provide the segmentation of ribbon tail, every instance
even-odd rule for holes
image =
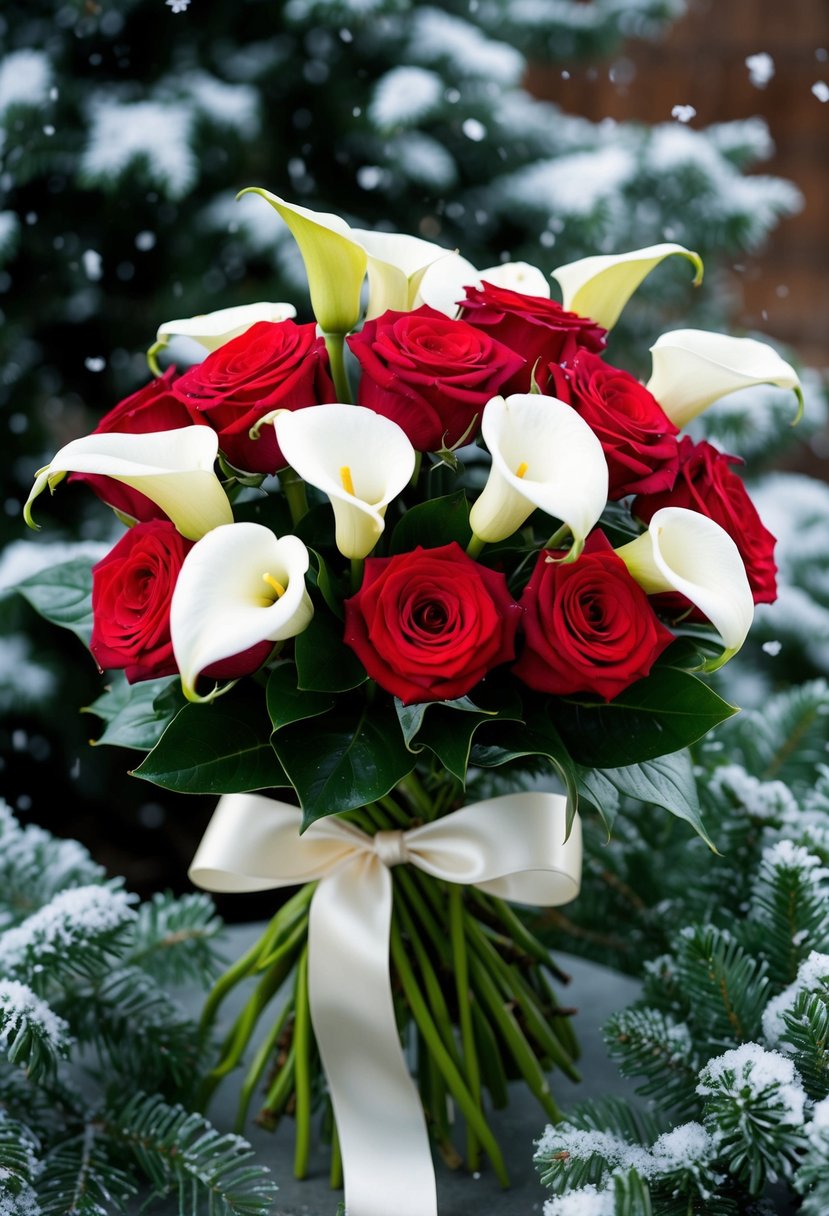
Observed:
[[[388,868],[373,855],[363,853],[320,881],[309,912],[309,995],[312,1021],[331,1095],[343,1158],[346,1216],[437,1216],[436,1184],[427,1129],[418,1092],[406,1066],[395,1019],[389,972],[389,941],[392,905],[392,881]]]

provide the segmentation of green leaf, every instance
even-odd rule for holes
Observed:
[[[295,658],[297,670],[297,686],[306,691],[337,692],[350,690],[365,682],[368,677],[357,657],[342,641],[342,623],[334,617],[324,613],[316,613],[309,626],[295,641]]]
[[[603,771],[598,769],[587,769],[577,766],[577,776],[580,800],[583,799],[591,804],[599,814],[605,827],[609,839],[612,833],[613,824],[620,808],[620,795],[618,790]]]
[[[711,849],[717,851],[703,824],[690,755],[686,749],[631,766],[596,770],[600,779],[622,794],[661,807],[689,823]],[[601,814],[603,807],[597,806]]]
[[[286,727],[274,738],[273,746],[300,800],[303,811],[302,831],[319,818],[332,814],[358,808],[388,793],[414,766],[414,757],[407,749],[397,722],[385,705],[369,705],[359,714],[347,716],[340,714],[327,716],[311,729],[302,724]]]
[[[611,702],[578,701],[570,698],[551,698],[549,705],[550,714],[574,760],[581,765],[603,769],[625,767],[681,750],[700,738],[718,724],[738,712],[695,676],[675,669],[654,669],[648,677],[633,684]]]
[[[512,695],[502,707],[489,709],[476,704],[467,696],[453,701],[420,703],[405,707],[396,698],[395,702],[406,745],[411,752],[418,753],[426,746],[461,783],[465,784],[473,737],[480,726],[493,721],[521,721],[521,707],[517,697]]]
[[[255,522],[269,528],[279,537],[290,534],[293,530],[290,513],[287,502],[282,494],[264,492],[256,496],[234,502],[233,509],[235,522]]]
[[[88,646],[93,624],[91,595],[92,589],[92,569],[89,560],[77,558],[56,566],[46,567],[17,585],[17,590],[42,617],[53,623],[71,630]]]
[[[235,690],[208,705],[188,705],[180,711],[151,752],[132,774],[165,788],[190,793],[218,794],[287,786],[289,782],[270,744],[271,724],[262,698],[252,700]]]
[[[534,756],[539,756],[550,762],[566,787],[568,804],[567,813],[567,827],[568,835],[578,807],[579,792],[576,766],[555,727],[541,713],[527,714],[527,724],[522,726],[508,724],[498,729],[497,742],[474,745],[471,757],[472,763],[482,767],[493,767],[522,760]]]
[[[336,700],[333,696],[321,693],[304,691],[297,687],[297,673],[293,663],[282,662],[273,669],[268,680],[266,695],[267,705],[274,733],[289,724],[324,714],[334,706]]]
[[[309,549],[310,553],[316,568],[313,572],[313,578],[327,607],[342,621],[343,615],[343,599],[349,594],[343,580],[338,583],[324,559],[315,549]]]
[[[407,511],[395,529],[391,538],[390,553],[395,554],[409,552],[419,545],[425,548],[437,548],[455,542],[465,548],[471,538],[471,530],[469,526],[469,504],[463,491],[457,492],[416,505]]]
[[[111,745],[146,751],[154,747],[172,719],[182,706],[167,695],[171,686],[177,689],[179,682],[176,677],[152,680],[130,685],[121,673],[114,673],[114,677],[104,693],[81,712],[92,713],[103,719],[106,724],[104,731],[97,740],[92,741],[94,745]]]

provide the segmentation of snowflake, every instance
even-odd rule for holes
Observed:
[[[188,9],[191,0],[165,0],[166,5],[171,8],[172,12],[176,14],[184,12]]]

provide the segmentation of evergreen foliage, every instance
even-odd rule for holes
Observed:
[[[732,934],[752,959],[761,944],[782,984],[788,984],[811,949],[825,950],[826,882],[823,871],[829,863],[829,766],[825,763],[829,685],[820,678],[769,697],[759,710],[747,710],[719,726],[694,752],[693,762],[702,821],[718,852],[713,855],[702,839],[689,837],[686,827],[648,801],[623,796],[610,836],[597,825],[586,830],[583,897],[571,907],[542,914],[558,946],[637,974],[646,963],[658,971],[657,959],[675,951],[678,925],[708,925]],[[792,918],[776,942],[774,904]],[[792,871],[790,847],[821,860],[804,870],[796,854]]]
[[[594,865],[581,906],[590,906],[591,927],[609,915],[608,902],[631,890],[634,868],[651,860],[636,893],[647,892],[647,903],[622,896],[634,911],[635,953],[646,956],[642,999],[614,1015],[604,1028],[608,1048],[624,1076],[637,1078],[639,1092],[655,1109],[656,1126],[620,1120],[616,1105],[579,1107],[565,1122],[545,1132],[536,1155],[543,1179],[553,1191],[544,1216],[567,1216],[580,1201],[603,1216],[633,1212],[658,1214],[759,1212],[771,1186],[802,1196],[802,1211],[815,1215],[826,1210],[829,1140],[829,768],[815,766],[815,755],[825,754],[825,719],[829,690],[822,680],[773,698],[761,713],[748,714],[720,730],[718,742],[701,748],[697,768],[707,824],[724,855],[704,857],[698,840],[673,841],[676,824],[654,832],[652,807],[631,808],[619,824],[619,837],[606,847],[605,867],[613,882],[598,880]],[[581,939],[589,950],[597,930]]]
[[[0,803],[0,852],[10,880],[0,884],[0,1159],[0,1209],[9,1216],[103,1216],[122,1210],[134,1195],[177,1195],[180,1213],[222,1216],[265,1216],[276,1190],[244,1139],[221,1133],[189,1109],[203,1049],[196,1026],[163,985],[170,982],[203,985],[216,973],[215,941],[220,925],[210,900],[201,894],[176,900],[166,894],[139,908],[118,881],[104,881],[102,871],[76,842],[56,840],[38,828],[22,827]],[[37,881],[26,887],[24,877],[36,874]]]

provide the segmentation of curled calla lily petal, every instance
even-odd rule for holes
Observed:
[[[347,223],[335,214],[315,211],[289,202],[262,188],[251,187],[241,191],[240,196],[249,193],[259,194],[276,210],[288,226],[298,245],[305,264],[314,315],[323,332],[330,334],[347,333],[356,325],[361,309],[361,287],[366,274],[368,258],[365,249],[353,239],[352,231]]]
[[[562,291],[564,308],[590,318],[608,330],[613,327],[628,300],[648,274],[666,258],[672,255],[680,255],[689,259],[695,267],[694,285],[698,285],[702,280],[703,264],[698,254],[674,243],[664,243],[622,254],[590,256],[565,265],[552,272]]]
[[[410,311],[414,309],[423,277],[430,266],[438,267],[442,261],[452,258],[452,252],[425,240],[403,234],[351,229],[351,236],[366,252],[368,261],[369,295],[366,319],[371,320],[388,311]]]
[[[715,401],[739,389],[760,384],[771,384],[794,391],[799,403],[796,422],[802,413],[803,395],[797,372],[771,346],[757,340],[692,329],[669,331],[660,336],[652,348],[652,375],[647,387],[677,427],[681,428]]]
[[[705,615],[721,636],[725,650],[714,666],[719,666],[740,649],[752,623],[754,612],[753,597],[742,559],[735,543],[722,527],[706,516],[684,508],[666,507],[654,513],[646,533],[615,551],[648,595],[671,591],[681,593]]]
[[[266,641],[282,641],[303,632],[312,619],[314,609],[304,581],[309,565],[309,552],[301,540],[291,535],[278,538],[271,530],[257,523],[241,522],[221,526],[206,534],[188,553],[179,574],[171,601],[170,626],[174,654],[185,694],[190,700],[201,700],[194,690],[200,672]]]
[[[431,264],[450,255],[451,251],[427,241],[403,234],[370,231],[352,228],[341,218],[330,213],[316,212],[289,202],[263,189],[251,188],[240,193],[257,193],[272,205],[285,221],[298,243],[306,268],[314,313],[323,333],[346,333],[354,328],[360,313],[360,292],[367,271],[369,278],[368,320],[388,310],[409,311],[413,309],[422,277]]]
[[[187,337],[204,347],[208,352],[217,349],[228,341],[244,333],[254,324],[261,321],[279,322],[296,317],[296,308],[288,303],[261,302],[253,304],[230,307],[205,314],[165,322],[157,330],[157,342],[166,345],[174,337],[180,336]]]
[[[572,532],[577,553],[607,503],[608,467],[599,439],[573,408],[556,398],[537,394],[518,394],[490,399],[483,412],[482,435],[493,459],[489,477],[469,516],[473,533],[487,544],[512,536],[537,507],[566,524]]]
[[[395,423],[363,407],[334,403],[281,412],[274,419],[279,445],[286,459],[299,476],[328,495],[334,511],[336,544],[341,554],[352,559],[362,559],[371,552],[384,528],[384,515],[389,502],[402,491],[411,478],[415,467],[415,450],[402,429]]]
[[[141,492],[158,505],[185,538],[196,540],[215,527],[232,522],[233,517],[229,500],[213,469],[218,449],[216,432],[205,426],[192,426],[170,430],[140,434],[101,432],[77,439],[64,446],[38,474],[23,511],[28,526],[35,527],[31,512],[32,502],[48,487],[52,491],[68,472],[104,475]]]

